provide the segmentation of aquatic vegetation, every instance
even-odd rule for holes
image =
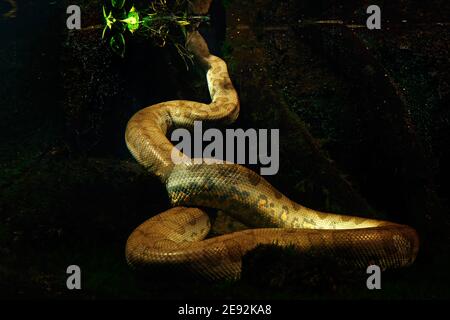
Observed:
[[[157,45],[163,47],[169,44],[173,45],[185,62],[192,60],[192,56],[186,49],[183,43],[187,33],[187,28],[194,27],[200,23],[209,21],[209,16],[197,15],[190,15],[188,11],[188,0],[176,0],[172,1],[162,0],[153,0],[148,3],[148,7],[137,9],[134,5],[128,6],[125,0],[111,0],[111,4],[107,6],[103,6],[103,16],[105,25],[103,30],[102,39],[109,35],[109,44],[112,50],[121,57],[125,56],[126,40],[126,33],[151,39]]]

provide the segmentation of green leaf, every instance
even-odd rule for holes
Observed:
[[[133,6],[127,16],[127,19],[123,20],[123,22],[127,23],[128,30],[132,33],[134,33],[139,27],[140,20],[138,12],[135,10],[134,6]]]
[[[152,26],[154,22],[154,17],[157,15],[155,14],[151,14],[144,16],[141,22],[144,28],[148,28]]]
[[[110,42],[110,46],[113,52],[117,54],[123,58],[125,53],[125,40],[122,34],[120,33],[118,33],[111,37]]]
[[[185,38],[187,38],[187,34],[186,27],[182,25],[180,25],[181,30]]]
[[[111,10],[107,16],[105,8],[103,5],[103,14],[106,25],[109,29],[111,29],[113,25],[116,21],[116,20],[112,15],[112,14]]]
[[[105,26],[102,33],[102,38],[103,40],[105,35],[107,28],[108,30],[108,26]]]
[[[112,6],[115,8],[120,9],[124,6],[125,0],[111,0]]]
[[[177,20],[177,23],[181,26],[185,26],[190,25],[190,22],[186,20]]]

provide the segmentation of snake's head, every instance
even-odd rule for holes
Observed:
[[[202,15],[208,13],[212,0],[193,0],[189,1],[189,9],[195,14],[200,14]]]
[[[200,34],[198,31],[191,31],[193,32],[189,32],[187,37],[186,44],[187,49],[194,54],[197,58],[203,57],[207,57],[210,55],[208,47],[205,40],[204,39]]]

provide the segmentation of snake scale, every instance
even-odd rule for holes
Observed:
[[[128,122],[125,138],[127,146],[134,158],[150,172],[158,177],[165,185],[173,208],[149,219],[135,229],[129,237],[126,246],[126,260],[134,268],[144,268],[149,266],[178,267],[211,280],[240,278],[243,255],[261,244],[275,244],[279,246],[293,246],[300,252],[308,253],[313,251],[343,261],[345,265],[364,268],[374,263],[383,269],[400,267],[412,264],[417,256],[419,243],[416,231],[408,226],[385,221],[319,212],[305,207],[287,198],[273,187],[263,178],[249,169],[236,164],[192,163],[188,161],[176,164],[171,160],[172,144],[166,137],[167,132],[174,127],[191,128],[195,121],[209,121],[215,124],[227,125],[237,118],[240,106],[238,96],[229,77],[226,63],[218,57],[211,54],[205,41],[198,31],[192,30],[188,33],[187,47],[206,71],[206,76],[211,99],[209,104],[183,100],[163,102],[138,111]],[[205,239],[211,229],[208,215],[197,207],[207,207],[221,210],[248,226],[254,228]],[[193,1],[192,12],[205,14],[208,10],[211,0],[202,1]]]

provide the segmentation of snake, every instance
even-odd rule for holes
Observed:
[[[214,125],[225,126],[234,122],[238,116],[240,109],[239,97],[230,78],[226,62],[211,53],[205,40],[198,30],[193,29],[188,32],[186,46],[205,72],[211,103],[180,100],[162,102],[140,110],[128,121],[125,134],[125,142],[131,154],[148,172],[157,177],[166,187],[171,209],[150,218],[137,227],[128,238],[125,250],[126,261],[134,269],[149,269],[156,266],[186,271],[212,281],[240,279],[242,272],[244,256],[261,245],[273,245],[284,248],[293,247],[301,254],[316,253],[323,257],[334,259],[344,266],[366,268],[370,265],[378,265],[382,270],[409,266],[415,261],[419,248],[419,239],[416,230],[409,226],[388,221],[323,212],[308,208],[286,197],[261,176],[244,166],[236,164],[211,161],[195,161],[176,149],[184,161],[175,163],[172,159],[173,145],[166,135],[174,128],[192,128],[195,121],[204,121]],[[220,210],[245,225],[246,229],[209,238],[211,222],[205,208]],[[194,1],[192,12],[206,13],[212,0],[203,1]]]

